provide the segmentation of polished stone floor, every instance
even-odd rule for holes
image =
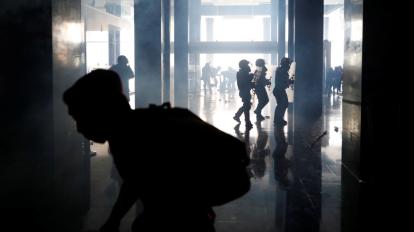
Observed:
[[[270,103],[263,109],[263,115],[268,116],[266,120],[256,123],[253,111],[251,116],[254,127],[246,130],[242,117],[242,123],[238,125],[232,118],[237,109],[242,104],[237,92],[231,91],[220,92],[213,88],[212,92],[199,91],[191,94],[189,106],[191,110],[205,120],[222,130],[237,137],[246,142],[246,146],[250,154],[251,162],[249,168],[252,178],[252,187],[248,194],[223,206],[214,208],[217,214],[216,225],[217,232],[265,232],[288,231],[320,231],[339,232],[341,223],[341,159],[342,99],[341,95],[324,96],[324,114],[320,119],[309,121],[305,119],[298,119],[293,126],[291,108],[286,116],[289,124],[282,129],[273,127],[273,112],[276,104],[273,96],[269,93]],[[117,182],[111,175],[112,163],[107,151],[107,145],[94,144],[92,148],[97,151],[97,155],[92,159],[91,176],[91,205],[90,210],[84,221],[84,231],[96,231],[106,218],[117,194]],[[140,204],[130,212],[121,225],[121,231],[130,231],[129,227],[136,212],[141,210]],[[254,97],[252,112],[257,102]]]

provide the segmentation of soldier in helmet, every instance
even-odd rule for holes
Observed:
[[[275,87],[273,91],[273,95],[274,95],[276,99],[277,105],[275,110],[274,121],[275,126],[284,126],[288,123],[284,119],[284,115],[286,110],[288,106],[288,100],[287,95],[285,89],[289,87],[289,85],[293,84],[293,80],[289,79],[288,70],[289,72],[291,62],[289,58],[283,57],[280,62],[280,66],[276,69],[275,76]]]
[[[235,120],[240,123],[240,116],[244,113],[246,128],[252,128],[252,124],[250,120],[251,97],[251,93],[250,92],[253,87],[253,74],[250,73],[251,70],[249,66],[249,62],[244,59],[239,62],[239,70],[236,77],[237,79],[237,84],[239,91],[239,96],[241,97],[243,104],[238,110],[233,118]]]
[[[258,100],[258,104],[254,112],[255,114],[256,112],[256,118],[259,122],[265,119],[261,113],[262,109],[266,106],[269,101],[268,94],[267,96],[266,86],[270,85],[271,84],[270,80],[266,78],[267,67],[266,69],[265,64],[265,63],[264,59],[257,59],[255,63],[255,64],[257,68],[254,74],[255,82],[255,92],[257,96]]]

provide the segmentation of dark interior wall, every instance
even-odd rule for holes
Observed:
[[[52,186],[53,156],[53,125],[51,124],[53,115],[52,94],[52,67],[51,2],[45,1],[37,1],[28,3],[21,1],[2,1],[2,12],[0,16],[0,29],[2,33],[0,40],[0,48],[3,54],[3,59],[0,82],[0,105],[2,113],[0,115],[1,125],[0,142],[1,156],[0,169],[1,193],[0,202],[1,208],[6,210],[33,209],[43,206],[41,197]]]
[[[67,115],[61,100],[61,95],[64,89],[77,78],[83,69],[84,60],[81,55],[83,49],[80,45],[83,38],[73,38],[74,34],[82,36],[83,28],[75,25],[81,22],[80,13],[80,1],[59,0],[55,1],[24,1],[9,0],[1,1],[0,26],[2,33],[0,40],[0,48],[3,54],[2,70],[0,76],[0,105],[1,109],[0,150],[0,203],[2,228],[7,228],[8,224],[12,225],[15,231],[26,229],[46,231],[50,230],[57,214],[54,210],[59,205],[66,209],[80,208],[79,197],[74,198],[79,194],[79,176],[80,156],[80,137],[74,134],[74,125]],[[61,214],[58,218],[65,217]]]
[[[401,215],[401,208],[411,196],[407,196],[404,190],[397,190],[393,186],[405,186],[409,168],[403,156],[402,147],[406,146],[400,125],[401,121],[401,110],[404,99],[400,96],[406,89],[399,84],[401,79],[408,75],[399,75],[400,71],[396,67],[406,67],[401,64],[400,53],[410,43],[404,43],[404,37],[400,35],[405,31],[398,25],[405,25],[400,16],[404,14],[401,3],[396,3],[388,1],[364,1],[363,20],[364,20],[363,37],[362,96],[361,165],[361,178],[366,181],[362,195],[364,218],[366,229],[374,227],[374,229],[400,231],[405,229],[404,215]]]
[[[77,80],[81,76],[86,73],[85,54],[85,47],[84,22],[82,16],[82,11],[81,0],[58,0],[52,2],[52,48],[53,68],[52,73],[53,93],[53,112],[54,142],[53,146],[54,152],[54,169],[55,209],[66,213],[69,225],[65,226],[68,230],[75,226],[81,226],[73,222],[78,218],[70,218],[73,216],[80,215],[87,210],[89,205],[90,173],[90,163],[89,142],[83,139],[81,135],[77,132],[75,124],[68,114],[67,109],[62,100],[63,92]],[[59,225],[65,225],[66,221],[59,221]]]
[[[402,160],[398,158],[402,144],[400,123],[402,98],[398,97],[403,88],[395,86],[398,77],[395,67],[400,66],[400,61],[392,57],[398,57],[395,53],[398,49],[398,43],[402,43],[396,35],[395,10],[396,5],[387,1],[357,1],[345,0],[345,23],[346,27],[345,38],[344,88],[343,117],[343,155],[342,184],[343,210],[342,231],[371,231],[380,230],[399,231],[398,227],[403,226],[404,221],[399,209],[403,198],[402,191],[397,190],[392,186],[398,186],[400,179],[404,178]]]

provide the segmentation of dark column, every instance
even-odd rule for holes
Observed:
[[[285,40],[286,38],[285,33],[286,13],[286,0],[278,0],[278,47],[278,60],[279,62],[281,58],[285,57],[286,44]]]
[[[189,2],[190,11],[189,14],[189,38],[190,42],[200,42],[200,36],[201,30],[200,32],[201,16],[201,0],[193,0]],[[200,78],[201,74],[200,67],[200,53],[190,53],[189,56],[189,62],[190,66],[189,68],[190,76],[194,84],[190,86],[192,91],[196,91],[196,92],[200,90]]]
[[[295,25],[294,21],[295,5],[295,0],[288,0],[288,57],[294,60],[294,33]]]
[[[174,24],[175,22],[174,30],[175,28],[174,37],[174,67],[174,90],[175,106],[188,107],[188,0],[175,0],[174,5]]]
[[[73,217],[86,211],[87,207],[84,203],[88,200],[86,181],[90,179],[85,174],[85,157],[81,150],[81,139],[62,101],[62,92],[84,72],[85,62],[83,27],[81,16],[81,0],[65,1],[61,0],[51,1],[24,1],[2,0],[0,12],[0,29],[4,35],[0,39],[0,49],[4,55],[0,84],[0,104],[2,111],[0,118],[1,123],[0,130],[0,185],[4,186],[0,191],[1,228],[10,228],[14,231],[80,231],[80,218]]]
[[[146,107],[150,104],[161,104],[162,96],[161,62],[162,58],[161,43],[161,0],[136,0],[135,3],[135,52],[135,63],[136,75],[135,82],[136,88],[135,101],[137,107]]]
[[[166,102],[170,101],[170,53],[171,55],[170,48],[170,19],[171,6],[170,1],[172,0],[162,0],[162,38],[162,57],[163,62],[162,66],[163,78],[163,83],[162,90],[163,88],[162,101]]]
[[[294,107],[295,122],[303,117],[311,118],[315,119],[321,116],[322,110],[322,88],[323,66],[323,0],[316,0],[312,1],[306,0],[295,0],[295,50],[296,72],[295,84]]]

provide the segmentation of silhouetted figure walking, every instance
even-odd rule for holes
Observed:
[[[138,198],[142,201],[144,208],[143,214],[137,217],[132,226],[132,231],[183,231],[188,232],[198,231],[213,232],[215,215],[212,206],[222,205],[245,194],[250,189],[250,179],[246,170],[249,160],[243,142],[203,121],[187,109],[172,108],[167,104],[132,110],[122,90],[121,80],[114,71],[98,69],[82,77],[64,93],[64,102],[68,105],[69,114],[75,119],[78,131],[88,139],[101,143],[108,141],[115,165],[123,181],[118,197],[108,220],[101,228],[101,232],[113,232],[118,230],[121,220]],[[221,150],[205,148],[205,140],[221,146]],[[181,145],[184,139],[185,145]]]
[[[289,79],[289,75],[288,73],[291,63],[290,59],[285,57],[280,60],[280,66],[276,69],[275,76],[275,87],[273,91],[273,95],[275,96],[277,104],[275,111],[274,118],[274,122],[275,126],[284,126],[288,123],[284,119],[285,112],[288,106],[288,98],[285,89],[289,87],[289,85],[293,84],[293,80]]]
[[[206,63],[202,69],[201,81],[202,80],[203,81],[204,89],[205,90],[209,89],[207,90],[211,91],[211,81],[210,79],[213,75],[212,69],[209,62],[207,63]]]
[[[246,128],[252,128],[252,124],[250,120],[251,97],[251,90],[254,86],[252,81],[253,79],[253,74],[250,73],[251,70],[249,66],[249,62],[244,59],[239,62],[239,70],[237,73],[237,84],[239,91],[239,95],[242,100],[243,104],[238,110],[233,118],[235,120],[240,123],[240,117],[243,113],[245,120]]]
[[[265,61],[262,59],[257,59],[255,63],[257,68],[254,74],[255,82],[255,93],[257,96],[258,100],[258,104],[255,110],[254,109],[254,113],[256,113],[256,117],[257,121],[261,121],[265,119],[265,118],[261,113],[262,109],[266,106],[269,101],[268,95],[265,87],[271,84],[270,80],[266,78],[266,75],[267,69],[265,66]]]
[[[130,67],[128,63],[129,63],[128,59],[124,55],[120,55],[117,59],[117,64],[110,67],[110,70],[115,71],[119,76],[121,78],[123,90],[129,102],[130,89],[129,91],[129,80],[133,78],[134,77],[134,73]]]

